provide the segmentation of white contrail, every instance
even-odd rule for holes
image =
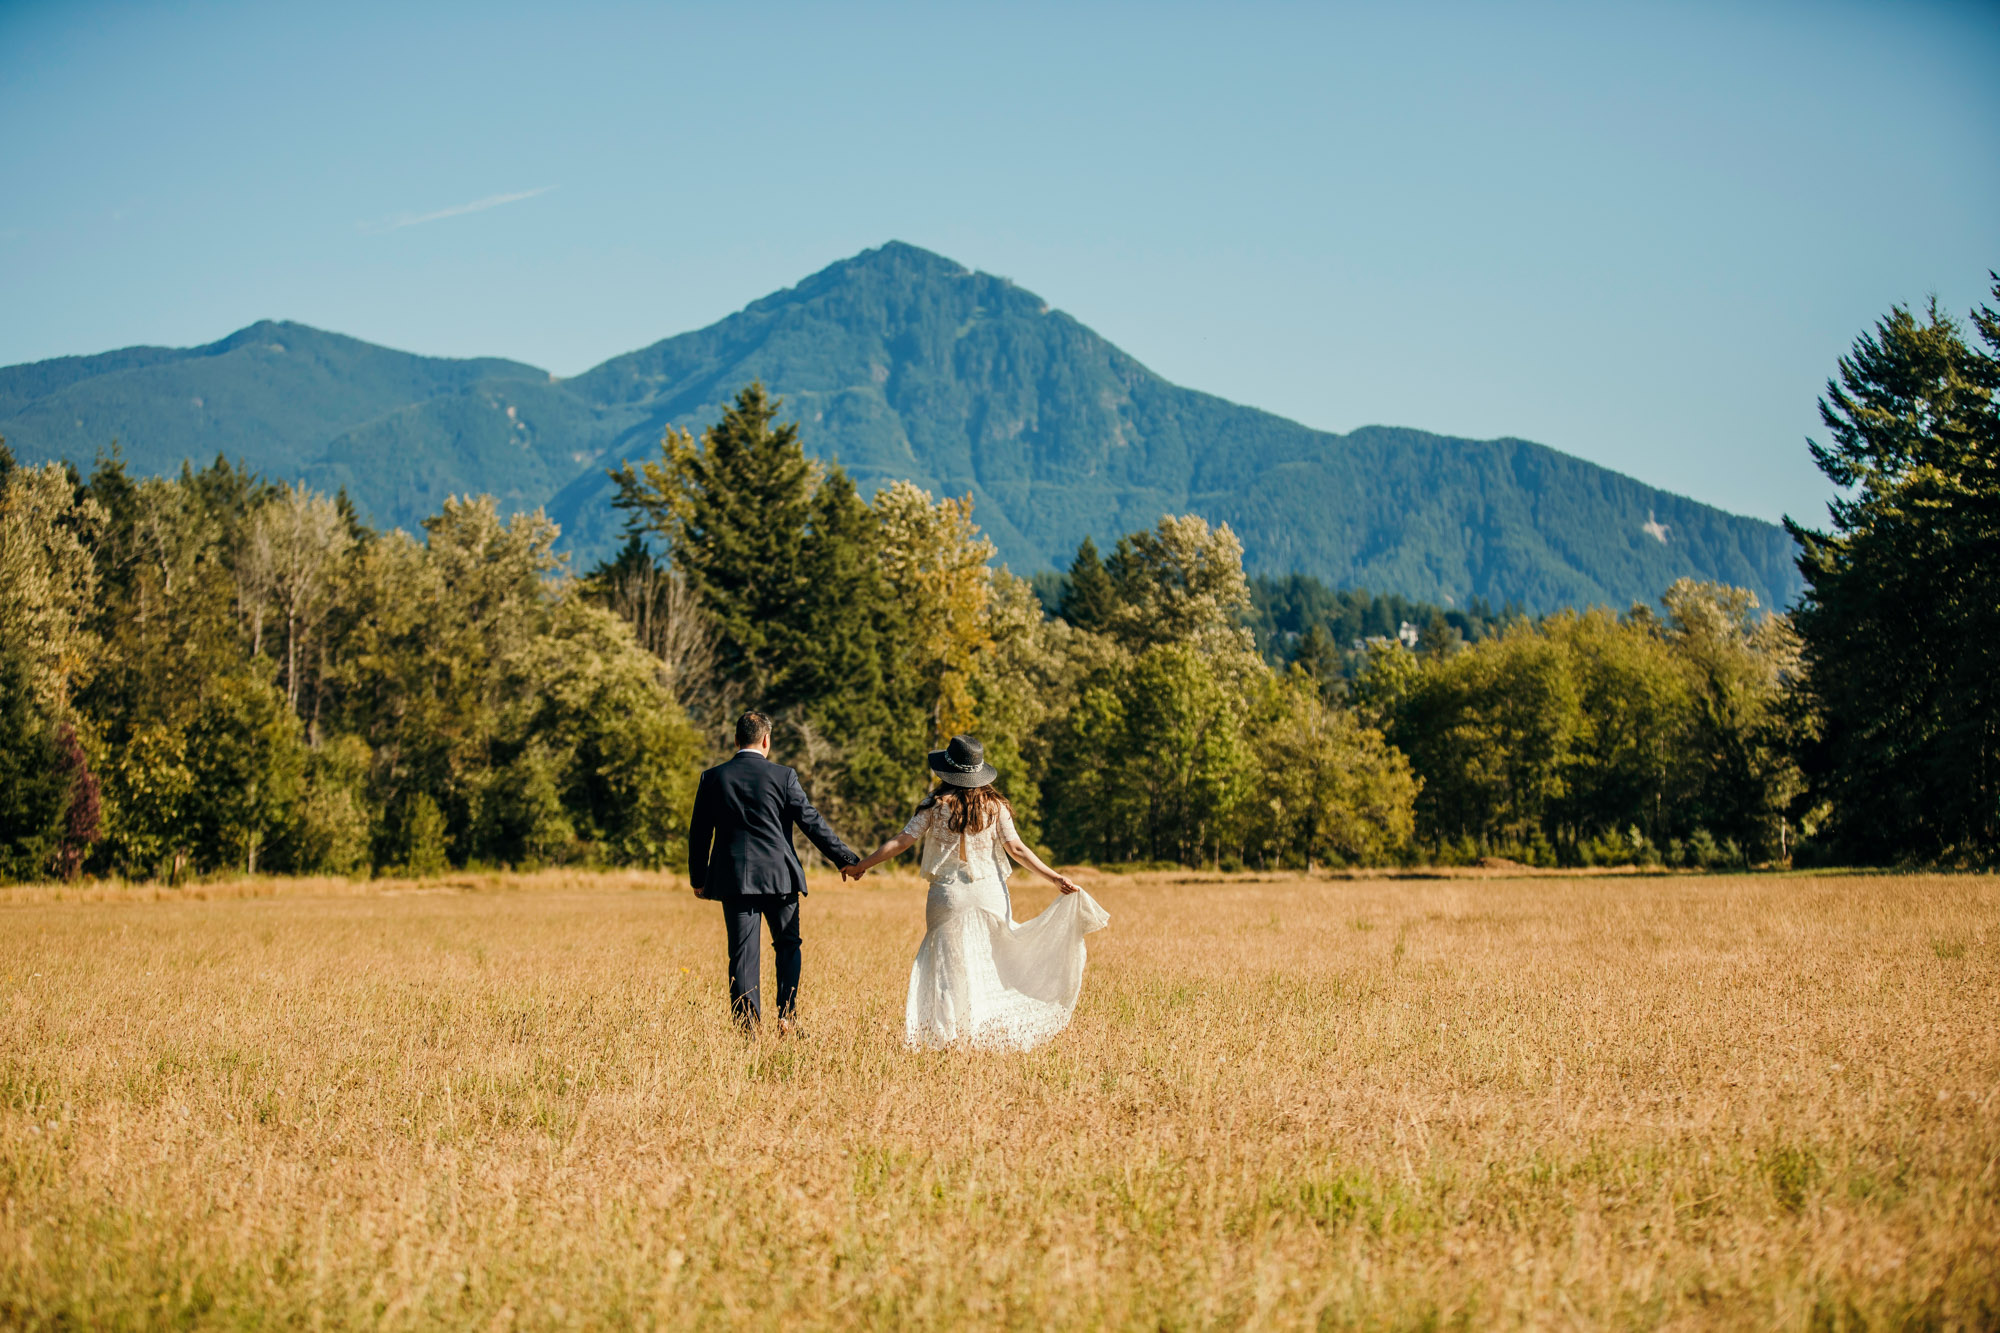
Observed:
[[[362,224],[365,231],[384,232],[476,212],[527,199],[550,192],[556,187],[546,186],[529,190],[490,196],[424,214],[406,215],[384,223]]]

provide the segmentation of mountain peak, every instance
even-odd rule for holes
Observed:
[[[829,268],[862,269],[886,272],[914,272],[946,277],[972,276],[973,270],[952,259],[914,244],[892,239],[882,245],[837,262]]]
[[[604,462],[642,455],[667,425],[701,430],[754,378],[781,397],[811,453],[841,465],[863,491],[907,479],[939,495],[968,495],[1002,559],[1019,570],[1063,565],[1085,534],[1103,543],[1176,512],[1195,512],[1235,527],[1253,569],[1313,573],[1337,583],[1439,601],[1480,597],[1537,608],[1651,599],[1682,574],[1743,584],[1781,605],[1797,583],[1780,530],[1709,509],[1530,442],[1460,440],[1390,426],[1336,436],[1168,383],[1077,320],[1057,315],[1035,293],[908,242],[894,241],[839,261],[707,328],[661,341],[564,383],[628,425],[613,427]],[[585,475],[551,502],[550,513],[581,548],[594,551],[614,540],[607,484]],[[1644,527],[1650,521],[1703,529],[1702,548],[1664,548]]]
[[[273,477],[345,486],[373,521],[412,528],[448,494],[490,492],[506,507],[546,506],[581,561],[619,541],[605,466],[651,453],[667,425],[701,430],[754,378],[782,397],[811,454],[840,463],[864,491],[907,479],[939,495],[970,496],[1003,561],[1024,572],[1063,565],[1085,534],[1104,544],[1176,512],[1232,524],[1253,570],[1315,574],[1336,584],[1459,604],[1475,596],[1532,608],[1650,600],[1681,575],[1739,584],[1782,606],[1799,586],[1788,540],[1776,526],[1725,514],[1527,441],[1463,440],[1386,426],[1336,436],[1170,383],[1024,288],[908,242],[892,241],[840,260],[708,327],[660,341],[561,382],[518,362],[420,357],[287,321],[261,320],[201,349],[148,348],[0,370],[0,432],[26,461],[65,457],[83,466],[114,437],[137,472],[165,472],[224,452]]]
[[[745,307],[744,315],[769,311],[802,301],[809,301],[846,288],[863,287],[906,289],[986,277],[949,258],[905,242],[894,240],[829,264],[793,286],[769,294]]]
[[[246,346],[282,344],[288,339],[296,340],[299,334],[329,336],[311,327],[287,321],[260,319],[214,342],[194,349],[199,354],[222,355]]]

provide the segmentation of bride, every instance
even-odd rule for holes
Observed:
[[[902,831],[842,874],[855,879],[921,841],[920,865],[929,882],[925,935],[913,964],[906,1010],[906,1040],[913,1046],[959,1045],[1024,1051],[1050,1038],[1067,1025],[1079,995],[1086,953],[1083,936],[1108,924],[1108,913],[1073,882],[1048,867],[1017,835],[1009,804],[992,785],[998,771],[984,762],[982,745],[961,735],[928,758],[938,782]],[[1058,886],[1062,895],[1032,921],[1015,924],[1006,882],[1012,871],[1009,856]]]

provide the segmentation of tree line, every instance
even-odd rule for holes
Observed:
[[[0,866],[15,879],[81,871],[171,879],[217,870],[350,874],[394,868],[421,874],[468,862],[525,864],[580,856],[622,863],[664,863],[680,836],[700,743],[624,621],[553,581],[555,529],[537,514],[500,519],[489,500],[452,501],[426,523],[423,538],[370,531],[341,499],[264,482],[224,462],[174,478],[134,479],[114,456],[83,480],[59,466],[0,466],[0,747],[10,769],[0,803]]]
[[[658,453],[613,472],[629,538],[616,557],[580,574],[567,570],[541,514],[501,517],[488,499],[451,500],[414,535],[370,529],[343,498],[270,483],[224,461],[171,478],[132,478],[114,453],[85,477],[63,466],[19,467],[0,445],[0,876],[431,872],[462,865],[673,865],[681,856],[694,775],[726,750],[728,722],[750,705],[776,717],[778,750],[849,839],[867,841],[898,827],[925,787],[924,752],[958,731],[982,737],[1026,835],[1066,861],[1279,867],[1508,857],[1538,864],[1746,865],[1797,859],[1992,863],[2000,846],[1996,636],[2000,619],[2000,318],[1981,306],[1968,333],[1935,305],[1892,311],[1844,357],[1820,407],[1830,438],[1813,456],[1841,492],[1825,532],[1792,525],[1809,590],[1794,611],[1768,611],[1742,590],[1682,580],[1654,606],[1564,612],[1532,621],[1510,609],[1430,607],[1290,578],[1247,579],[1234,533],[1188,514],[1077,552],[1066,572],[1029,581],[995,566],[968,502],[899,483],[864,498],[841,468],[812,461],[778,403],[754,383],[700,436],[669,430]]]

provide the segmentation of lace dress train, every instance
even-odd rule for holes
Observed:
[[[920,811],[905,830],[923,838],[923,865],[931,884],[926,906],[926,934],[913,963],[906,1009],[906,1040],[914,1047],[957,1045],[1024,1051],[1053,1037],[1068,1024],[1080,992],[1086,957],[1084,935],[1108,925],[1108,913],[1084,892],[1062,895],[1027,923],[1014,923],[1004,871],[1011,868],[1001,844],[1014,833],[1011,819],[1003,812],[995,825],[962,839],[930,824],[934,808]]]

